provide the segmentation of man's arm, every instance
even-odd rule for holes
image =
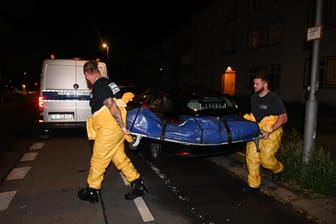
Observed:
[[[107,98],[104,102],[104,105],[108,107],[112,115],[113,116],[120,127],[125,134],[129,134],[129,133],[123,123],[122,116],[119,108],[115,102],[113,98],[109,97],[111,98]]]
[[[284,114],[280,114],[277,120],[273,125],[272,127],[273,131],[279,128],[283,125],[288,121],[288,117],[287,113],[282,113]]]
[[[271,133],[279,128],[283,125],[288,121],[288,117],[287,113],[283,113],[283,114],[278,115],[278,119],[277,120],[273,125],[270,132],[264,132],[263,135],[264,138],[268,138],[268,137]]]

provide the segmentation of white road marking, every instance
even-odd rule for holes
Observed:
[[[130,185],[130,184],[125,178],[121,172],[119,172],[120,175],[125,185]]]
[[[35,144],[31,145],[30,150],[41,149],[44,145],[46,143],[41,142],[39,143],[33,143]]]
[[[149,222],[154,221],[154,218],[149,209],[144,201],[142,197],[138,197],[133,200],[141,216],[143,221],[145,222]],[[121,172],[119,172],[120,175],[125,185],[130,185],[130,184],[125,178]]]
[[[31,161],[35,159],[37,155],[37,152],[33,152],[31,153],[25,153],[23,157],[22,157],[20,161],[23,162],[27,161]]]
[[[173,185],[167,175],[161,172],[161,170],[148,161],[147,163],[151,168],[154,172],[154,173],[158,175],[161,179],[167,186],[173,194],[175,194],[178,199],[186,202],[189,203],[191,202],[189,198],[185,196],[179,191],[177,187]],[[206,216],[201,213],[197,208],[193,207],[190,204],[190,208],[189,208],[193,215],[194,216],[202,220]],[[212,221],[208,222],[211,223],[215,223]],[[203,221],[202,223],[204,223]]]
[[[0,193],[0,211],[3,211],[7,209],[11,201],[15,195],[16,193],[16,191],[8,191],[10,192],[6,192]]]
[[[12,180],[19,179],[23,179],[28,172],[31,168],[32,167],[21,167],[19,168],[15,168],[12,170],[11,171],[8,176],[7,176],[5,180]]]
[[[146,204],[143,199],[142,197],[137,197],[139,198],[135,198],[134,201],[135,204],[138,209],[139,212],[141,216],[143,221],[146,222],[154,221],[154,218],[151,213],[149,209],[146,205]]]
[[[11,170],[11,171],[5,179],[6,180],[8,180],[23,179],[28,172],[31,168],[32,167],[22,167],[18,168],[15,168]],[[3,211],[7,209],[10,203],[14,197],[17,191],[10,191],[8,192],[4,192],[0,193],[0,211]],[[35,159],[37,155],[37,152],[32,152],[30,153],[25,153],[23,157],[22,157],[20,161],[22,162],[27,161],[31,161]],[[28,149],[32,150],[41,149],[44,145],[46,143],[41,142],[39,143],[35,143]]]
[[[239,152],[237,152],[237,154],[243,157],[245,157],[245,153]]]

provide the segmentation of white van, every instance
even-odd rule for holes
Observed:
[[[43,62],[41,76],[39,102],[39,107],[40,115],[39,122],[41,130],[46,133],[55,128],[78,127],[85,127],[86,118],[91,114],[91,109],[89,103],[91,90],[86,80],[83,71],[83,65],[88,60],[72,59],[45,59]],[[107,68],[105,63],[99,62],[99,66],[102,76],[108,77]]]

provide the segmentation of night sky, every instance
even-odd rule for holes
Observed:
[[[61,0],[57,1],[25,0],[11,0],[1,4],[0,13],[0,28],[1,59],[0,64],[3,75],[6,79],[20,79],[23,72],[27,72],[34,79],[38,79],[43,59],[48,58],[50,54],[55,54],[56,58],[68,58],[77,57],[85,59],[101,58],[103,62],[106,58],[106,50],[101,47],[103,41],[109,42],[111,59],[115,64],[120,62],[119,57],[127,61],[127,55],[141,55],[147,48],[160,41],[165,37],[175,32],[182,25],[190,21],[191,15],[204,6],[196,1],[119,1],[107,1],[103,0],[89,1],[67,1]]]

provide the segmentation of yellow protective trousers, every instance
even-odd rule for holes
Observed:
[[[104,180],[104,175],[107,168],[111,161],[119,171],[120,170],[128,182],[132,182],[140,177],[140,175],[128,157],[125,153],[124,148],[124,134],[106,106],[104,106],[87,119],[87,130],[89,139],[94,139],[93,152],[90,163],[90,168],[87,180],[89,187],[96,189],[101,189],[103,180]]]
[[[280,128],[272,132],[267,139],[262,139],[264,138],[259,139],[259,149],[257,150],[255,142],[253,141],[248,142],[246,146],[246,159],[248,171],[248,185],[253,188],[257,188],[261,185],[260,165],[265,168],[270,170],[274,173],[278,173],[282,171],[284,167],[282,163],[278,161],[275,155],[280,147],[282,135],[283,135],[283,130],[280,126]],[[274,123],[278,117],[275,116],[270,116],[263,120],[258,124],[261,130],[269,129],[270,124]]]

